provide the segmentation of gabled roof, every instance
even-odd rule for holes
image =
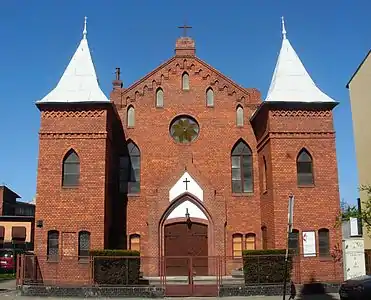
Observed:
[[[361,68],[370,55],[371,54],[371,50],[369,50],[367,54],[355,71],[346,85],[346,88],[349,88],[349,85],[358,72]]]
[[[109,101],[100,88],[98,82],[87,39],[87,31],[86,24],[87,18],[85,17],[83,37],[78,47],[71,60],[55,88],[41,100],[37,101],[37,103],[69,103],[76,102],[74,103],[91,102],[109,102]]]
[[[282,31],[283,37],[282,44],[267,96],[265,101],[299,102],[333,102],[335,101],[321,91],[316,85],[308,73],[300,59],[287,38],[286,35],[285,24],[282,16]]]

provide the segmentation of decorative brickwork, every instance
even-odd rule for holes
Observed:
[[[47,119],[52,118],[98,118],[104,116],[104,110],[89,110],[87,111],[83,110],[81,111],[77,110],[65,111],[57,110],[55,111],[45,111],[42,113],[42,117]]]
[[[331,114],[331,110],[314,110],[308,109],[310,110],[273,110],[272,113],[272,117],[277,117],[302,118],[326,118],[331,117],[332,113]]]

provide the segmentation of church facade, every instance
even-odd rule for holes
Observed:
[[[333,274],[332,249],[341,244],[341,231],[333,226],[339,209],[338,175],[332,110],[338,104],[317,88],[288,40],[284,29],[281,49],[268,94],[264,102],[258,89],[242,87],[196,56],[195,41],[188,37],[177,38],[174,56],[154,70],[130,86],[124,88],[118,68],[109,100],[100,89],[88,45],[85,21],[83,38],[57,86],[36,104],[41,113],[41,125],[39,135],[39,149],[35,243],[35,252],[42,259],[45,273],[59,263],[65,277],[84,281],[87,266],[78,263],[78,258],[87,254],[89,249],[138,249],[143,257],[191,256],[240,258],[243,249],[285,249],[287,241],[288,198],[295,196],[292,246],[302,258],[302,272],[314,272],[319,268]],[[168,274],[177,275],[176,268],[169,263]],[[69,261],[63,268],[63,257]],[[199,274],[208,273],[204,269],[200,269]]]

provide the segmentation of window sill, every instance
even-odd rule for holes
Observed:
[[[90,263],[90,259],[89,257],[85,258],[86,257],[80,257],[82,258],[78,258],[78,263],[81,264],[88,264]]]
[[[128,197],[140,197],[141,196],[140,193],[138,194],[127,194]]]
[[[254,195],[254,193],[252,192],[248,192],[244,193],[232,193],[232,196],[235,197],[250,197]]]
[[[298,185],[298,188],[313,188],[316,186],[313,184],[309,185]]]
[[[52,263],[56,264],[59,263],[60,260],[58,259],[47,259],[47,263],[51,263],[54,264]]]
[[[78,184],[77,186],[62,186],[62,189],[68,190],[79,189],[79,188]]]
[[[130,129],[134,129],[136,127],[132,126],[128,126],[125,128]]]

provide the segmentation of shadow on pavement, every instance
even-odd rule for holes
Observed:
[[[331,295],[327,294],[325,288],[323,284],[319,282],[315,282],[313,278],[310,283],[304,284],[303,288],[302,288],[299,296],[300,297],[295,299],[304,300],[334,300],[337,298],[335,298]]]

